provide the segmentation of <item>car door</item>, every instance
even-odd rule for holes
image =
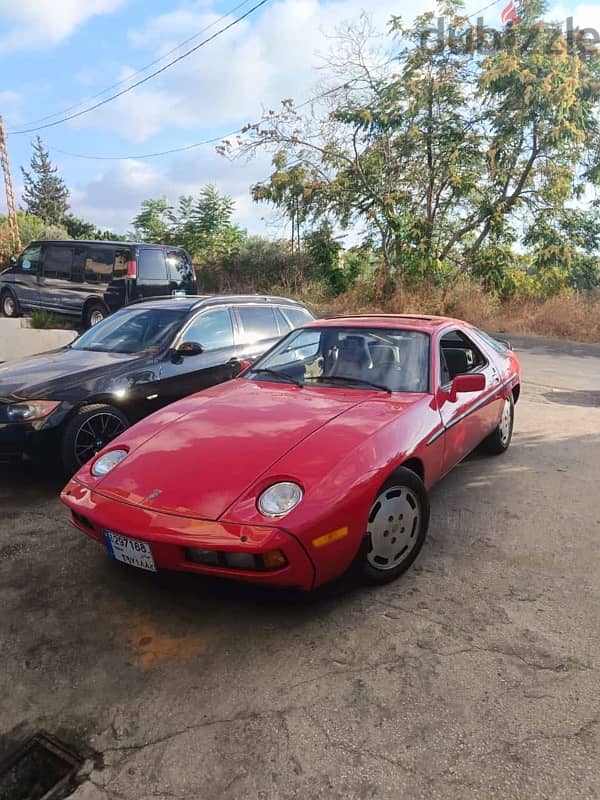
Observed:
[[[84,247],[73,243],[47,243],[43,248],[42,266],[38,278],[40,307],[51,312],[76,316],[81,316],[85,293],[81,290],[81,280],[83,276]]]
[[[499,398],[495,396],[494,389],[499,389],[500,379],[497,371],[480,349],[462,330],[454,329],[443,333],[438,344],[439,367],[438,372],[440,384],[438,394],[439,409],[445,430],[444,472],[446,472],[471,452],[497,425],[501,410]],[[480,392],[457,393],[456,398],[451,397],[452,380],[457,374],[483,373],[485,380],[485,388]]]
[[[239,353],[242,358],[255,359],[264,353],[282,337],[288,331],[280,329],[273,306],[265,304],[261,305],[255,304],[236,304],[235,309],[238,327],[238,340],[241,346]]]
[[[9,273],[4,275],[2,279],[13,291],[21,309],[25,311],[37,308],[39,304],[38,274],[41,264],[42,248],[40,243],[33,243],[26,248],[19,258],[15,267],[11,269]]]
[[[161,247],[143,246],[139,248],[137,265],[136,298],[159,296],[167,296],[171,294],[170,283],[165,255],[165,250]]]
[[[162,362],[160,372],[160,382],[158,390],[163,404],[171,402],[232,378],[239,372],[239,361],[235,358],[236,346],[234,342],[233,322],[230,309],[224,305],[199,311],[184,327],[174,343],[173,348]],[[183,355],[177,352],[177,348],[186,343],[200,344],[203,351],[197,354]]]

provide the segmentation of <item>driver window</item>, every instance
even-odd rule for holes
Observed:
[[[200,313],[185,330],[181,338],[181,343],[188,342],[194,342],[200,344],[205,351],[233,346],[234,342],[232,322],[228,308],[216,308],[211,310]]]
[[[36,245],[26,248],[19,260],[18,267],[21,271],[28,272],[35,274],[37,273],[39,264],[41,260],[41,246]]]
[[[441,349],[440,353],[441,383],[444,386],[448,384],[458,375],[476,371],[486,364],[486,360],[476,346],[465,334],[458,330],[454,330],[444,335],[440,343]]]

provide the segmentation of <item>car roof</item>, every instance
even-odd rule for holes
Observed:
[[[258,295],[182,295],[180,296],[159,296],[141,299],[130,304],[126,308],[132,307],[173,308],[184,308],[189,311],[199,309],[205,306],[232,304],[273,304],[298,307],[308,310],[302,303],[285,297]]]
[[[107,240],[91,240],[69,239],[61,239],[57,240],[49,239],[41,239],[30,242],[30,245],[39,245],[43,244],[60,245],[71,245],[75,244],[80,245],[121,246],[119,247],[160,247],[166,249],[179,250],[183,250],[182,246],[173,245],[157,244],[129,241]]]
[[[463,325],[461,321],[451,318],[439,316],[389,314],[376,314],[372,315],[359,314],[331,317],[306,324],[311,326],[346,327],[387,328],[408,329],[431,333],[443,326],[450,324]]]

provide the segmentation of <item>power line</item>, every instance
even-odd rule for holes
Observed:
[[[261,0],[246,12],[195,46],[144,78],[136,82],[130,86],[87,108],[79,112],[64,117],[56,121],[47,123],[41,126],[8,132],[13,135],[18,135],[35,132],[41,130],[61,124],[89,113],[129,92],[167,70],[172,66],[181,61],[218,37],[245,19],[270,0]]]
[[[252,0],[243,0],[239,4],[191,36],[181,42],[158,58],[139,68],[134,71],[125,78],[112,84],[93,95],[68,107],[39,118],[23,123],[23,125],[32,126],[58,116],[64,115],[104,95],[108,92],[131,81],[137,75],[145,72],[152,67],[164,61],[167,57],[180,49],[211,29],[249,3]]]
[[[189,151],[199,147],[220,142],[228,138],[244,132],[245,126],[219,136],[183,146],[155,152],[123,156],[97,156],[74,153],[48,144],[49,149],[65,156],[87,160],[104,161],[144,160]],[[347,81],[306,100],[299,104],[294,106],[295,109],[300,109],[348,86],[362,79],[358,77]],[[493,0],[488,4],[465,18],[472,19],[500,2],[500,0]],[[397,57],[392,57],[380,66],[384,67],[395,61]]]

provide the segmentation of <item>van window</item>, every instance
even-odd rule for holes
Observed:
[[[36,275],[41,259],[41,245],[31,245],[25,249],[18,263],[18,269],[24,272],[30,272]]]
[[[74,249],[71,247],[48,245],[45,250],[43,274],[47,278],[53,278],[66,280],[70,280],[72,274]]]
[[[271,338],[276,338],[280,336],[273,308],[269,306],[238,306],[238,312],[243,329],[242,336],[243,343],[252,343]]]
[[[114,248],[95,246],[88,246],[85,262],[85,281],[96,283],[108,282],[112,278],[114,258]]]
[[[166,263],[163,249],[153,248],[151,249],[140,249],[138,269],[138,275],[140,279],[166,283],[168,281]]]
[[[168,251],[166,258],[169,271],[170,280],[178,285],[191,282],[193,279],[193,269],[191,264],[185,254],[181,251]]]
[[[122,278],[126,277],[128,272],[127,265],[128,261],[132,259],[131,251],[127,249],[120,249],[115,251],[114,261],[113,276],[115,278]]]

